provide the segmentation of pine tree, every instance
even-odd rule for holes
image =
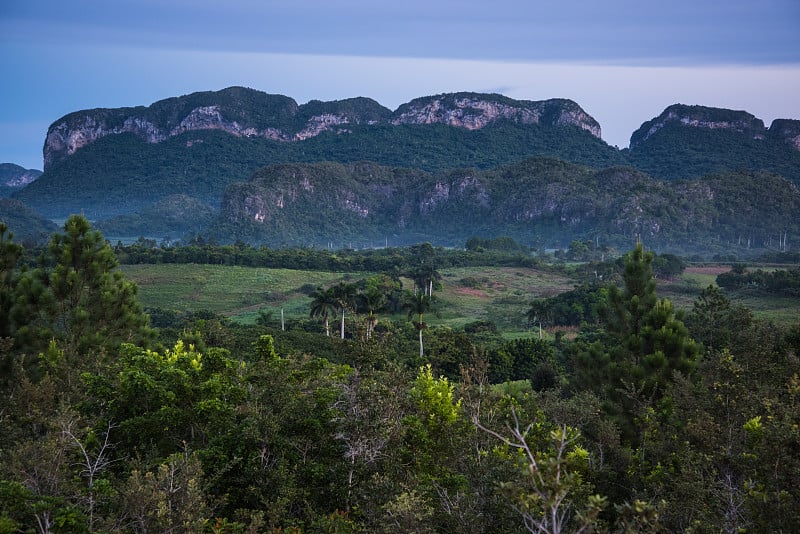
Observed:
[[[652,269],[653,254],[644,251],[640,243],[627,257],[623,276],[624,288],[610,287],[606,304],[600,310],[605,331],[600,340],[585,348],[578,356],[578,381],[584,386],[606,395],[609,411],[618,416],[623,429],[631,440],[635,434],[636,419],[661,400],[675,371],[685,375],[692,372],[697,363],[698,349],[671,302],[665,299],[658,299]]]
[[[45,356],[62,354],[68,367],[77,367],[89,352],[100,354],[116,350],[122,342],[146,344],[152,336],[148,316],[144,313],[137,299],[137,287],[117,269],[118,264],[112,249],[99,232],[92,230],[89,222],[82,216],[72,216],[65,222],[63,234],[57,233],[52,237],[48,247],[48,256],[43,259],[43,267],[24,274],[17,285],[16,305],[19,310],[27,310],[15,336],[19,350],[34,354],[45,350]]]
[[[23,253],[23,246],[13,242],[13,235],[5,224],[0,222],[0,338],[10,337],[14,331],[14,325],[12,308],[15,302],[19,272],[18,263]]]

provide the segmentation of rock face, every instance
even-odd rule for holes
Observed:
[[[659,131],[671,124],[677,124],[690,127],[706,129],[721,129],[730,130],[749,135],[756,139],[762,139],[766,137],[767,131],[764,125],[763,121],[744,111],[738,111],[700,106],[689,106],[681,104],[675,104],[665,109],[658,117],[645,123],[631,135],[630,148],[634,149]]]
[[[231,184],[226,190],[219,219],[210,232],[218,240],[238,239],[263,244],[318,245],[331,242],[367,245],[383,242],[387,235],[396,243],[412,243],[427,240],[456,245],[475,235],[502,235],[543,246],[559,242],[564,246],[573,236],[600,235],[609,243],[624,244],[643,238],[651,244],[693,246],[747,232],[765,244],[776,228],[800,228],[796,215],[800,206],[800,190],[778,175],[754,172],[730,173],[690,181],[672,182],[660,181],[629,167],[614,167],[598,171],[549,158],[533,158],[511,165],[490,170],[457,170],[436,174],[409,169],[390,168],[367,162],[343,165],[335,163],[287,164],[261,168],[250,181]]]
[[[797,150],[800,150],[800,120],[776,119],[772,123],[768,132],[769,135],[784,141],[792,146]]]
[[[496,95],[489,95],[473,93],[456,93],[416,99],[398,108],[392,120],[392,124],[424,124],[439,123],[472,130],[481,128],[500,120],[508,120],[523,124],[539,124],[551,126],[574,126],[588,131],[596,137],[601,138],[601,129],[599,123],[584,111],[573,101],[562,99],[554,99],[543,101],[519,101]]]
[[[459,93],[420,98],[403,105],[394,113],[367,97],[329,102],[313,101],[299,106],[293,99],[240,87],[233,87],[216,92],[205,92],[159,101],[147,107],[84,110],[70,114],[53,123],[48,130],[43,150],[45,170],[89,144],[108,135],[131,133],[150,143],[158,143],[176,135],[195,130],[221,130],[238,137],[260,137],[284,142],[301,141],[325,132],[348,133],[351,125],[422,124],[438,123],[474,130],[504,120],[527,124],[578,127],[599,138],[601,134],[600,125],[573,101],[557,99],[538,102],[513,100],[502,96],[471,93]]]
[[[2,163],[0,166],[0,192],[6,192],[21,189],[38,178],[43,172],[33,169],[26,169],[15,164],[7,163]]]

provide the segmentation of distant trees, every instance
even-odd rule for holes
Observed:
[[[326,335],[330,335],[328,320],[331,315],[338,315],[340,319],[340,338],[345,339],[345,315],[348,310],[355,314],[366,313],[364,336],[370,338],[378,321],[376,314],[383,311],[392,306],[400,307],[400,283],[385,275],[377,275],[352,283],[342,282],[327,288],[319,287],[309,295],[312,300],[309,314],[313,317],[321,317],[325,323]]]
[[[510,237],[504,236],[493,238],[482,238],[474,236],[468,239],[465,244],[465,248],[469,251],[479,251],[483,250],[498,251],[516,253],[530,253],[530,248],[519,243]]]
[[[553,297],[536,299],[532,301],[527,314],[529,322],[533,324],[560,326],[577,326],[583,323],[596,323],[599,318],[598,311],[599,307],[605,300],[607,296],[607,289],[597,283],[579,285],[574,289],[560,294]]]
[[[783,269],[777,269],[773,271],[766,271],[761,269],[749,270],[742,267],[718,275],[716,281],[720,287],[728,289],[751,289],[779,295],[794,296],[800,296],[800,268],[787,270]]]

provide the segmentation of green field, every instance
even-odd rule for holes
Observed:
[[[145,307],[179,311],[194,311],[207,310],[224,315],[238,322],[253,324],[260,310],[271,311],[278,318],[282,309],[287,320],[308,317],[310,300],[307,294],[313,288],[367,277],[370,273],[342,273],[213,265],[183,264],[160,264],[156,265],[125,265],[120,268],[127,277],[138,285],[140,300]],[[438,313],[428,318],[431,324],[459,328],[472,321],[492,320],[505,335],[513,337],[530,332],[525,315],[532,298],[551,296],[572,289],[578,282],[565,276],[527,268],[499,267],[442,268],[442,289],[436,292]],[[701,290],[715,281],[716,269],[690,269],[674,281],[658,281],[659,296],[668,298],[680,309],[689,309]],[[800,299],[731,294],[730,299],[748,306],[757,317],[785,324],[795,322],[800,315]],[[403,279],[404,287],[410,288],[410,280]]]
[[[282,307],[287,317],[308,316],[309,301],[306,292],[320,285],[327,285],[343,280],[355,280],[355,275],[325,272],[212,265],[184,264],[128,265],[120,267],[126,276],[138,285],[140,301],[146,307],[180,311],[194,311],[207,310],[224,315],[241,322],[252,323],[260,310],[276,310],[279,314]]]
[[[184,264],[160,264],[156,265],[125,265],[121,267],[126,276],[138,285],[140,301],[146,307],[180,311],[194,311],[207,310],[224,315],[242,323],[252,323],[260,310],[271,311],[277,315],[282,308],[286,319],[308,317],[310,300],[307,295],[309,288],[334,284],[340,281],[353,281],[366,277],[370,273],[341,273],[212,265]],[[523,331],[527,328],[525,313],[532,298],[552,295],[572,288],[573,284],[568,278],[525,268],[478,267],[442,269],[442,289],[436,292],[438,314],[430,319],[430,323],[458,327],[475,320],[492,320],[504,331]],[[405,288],[410,288],[410,280],[403,280]]]

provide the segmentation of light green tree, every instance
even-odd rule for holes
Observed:
[[[521,423],[512,404],[511,421],[502,432],[484,427],[476,417],[473,422],[478,428],[500,440],[505,448],[496,449],[495,453],[519,463],[520,478],[500,484],[502,488],[523,520],[524,527],[528,532],[544,534],[557,534],[562,532],[579,533],[593,532],[597,525],[599,514],[607,503],[606,499],[598,495],[583,496],[590,488],[584,479],[588,466],[590,453],[580,445],[580,431],[565,425],[552,425],[540,420],[526,425]]]

